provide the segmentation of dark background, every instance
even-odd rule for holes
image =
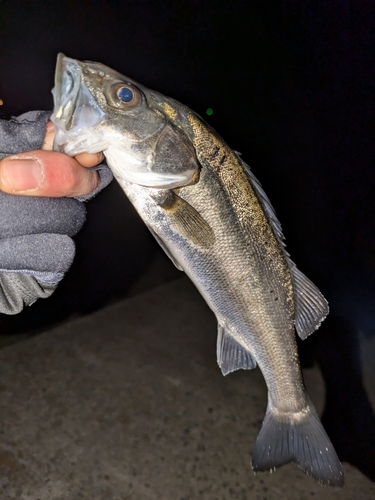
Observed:
[[[34,109],[51,109],[54,67],[57,53],[61,51],[70,57],[100,61],[160,92],[174,97],[201,114],[250,165],[269,196],[282,223],[291,255],[298,265],[322,290],[330,302],[331,314],[320,330],[301,345],[301,357],[305,365],[317,360],[322,370],[327,388],[327,400],[323,421],[342,460],[347,460],[375,481],[375,420],[361,380],[358,334],[374,335],[375,247],[374,105],[375,5],[373,1],[235,1],[229,2],[192,0],[168,1],[76,1],[54,2],[36,1],[0,1],[0,97],[5,103],[0,109],[6,117]],[[88,312],[128,293],[130,287],[147,269],[148,264],[160,252],[118,187],[114,183],[88,206],[88,223],[77,238],[77,258],[71,270],[52,298],[39,303],[16,317],[0,317],[0,325],[3,335],[40,328],[78,313]],[[205,115],[208,107],[214,109],[211,116]]]

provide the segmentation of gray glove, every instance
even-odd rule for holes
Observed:
[[[0,313],[15,314],[21,311],[25,305],[30,305],[39,298],[45,298],[51,295],[72,263],[75,252],[75,245],[71,238],[80,230],[85,220],[86,212],[83,202],[89,200],[112,181],[111,171],[104,165],[100,165],[94,168],[99,171],[100,181],[98,188],[88,195],[75,198],[58,198],[15,196],[0,192]],[[12,154],[40,149],[45,135],[45,127],[51,112],[34,111],[9,120],[0,120],[0,159]]]

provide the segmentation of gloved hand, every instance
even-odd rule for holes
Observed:
[[[93,168],[98,170],[100,178],[99,186],[90,194],[74,198],[62,197],[54,198],[30,196],[18,196],[0,192],[0,313],[15,314],[21,311],[25,305],[30,305],[39,298],[45,298],[51,295],[72,263],[75,252],[75,245],[71,238],[79,231],[85,221],[86,211],[82,202],[92,198],[112,180],[112,174],[104,164]],[[40,149],[43,143],[46,126],[50,113],[37,111],[27,113],[9,121],[0,120],[0,160],[6,156]]]

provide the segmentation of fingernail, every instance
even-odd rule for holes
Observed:
[[[54,131],[54,126],[53,122],[49,121],[48,123],[47,121],[46,128],[46,132],[49,133]]]
[[[28,159],[8,158],[1,167],[1,180],[4,187],[7,187],[14,192],[20,192],[34,190],[41,186],[44,177],[42,166],[38,160],[33,158]]]

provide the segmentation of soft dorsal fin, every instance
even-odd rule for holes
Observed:
[[[295,326],[297,333],[301,339],[304,339],[320,327],[321,322],[325,319],[329,312],[329,308],[328,303],[317,287],[293,264],[291,271],[295,300]]]
[[[299,270],[291,259],[285,248],[284,237],[281,226],[274,209],[268,197],[264,191],[260,183],[252,172],[249,166],[240,158],[240,154],[235,152],[241,163],[258,198],[269,221],[275,235],[283,250],[288,266],[290,270],[293,284],[295,303],[295,325],[298,336],[303,339],[315,331],[328,314],[329,310],[328,303],[317,287]]]
[[[250,352],[243,348],[233,337],[228,330],[219,323],[218,326],[217,351],[217,360],[224,376],[234,371],[241,369],[249,370],[255,368],[257,364]]]

